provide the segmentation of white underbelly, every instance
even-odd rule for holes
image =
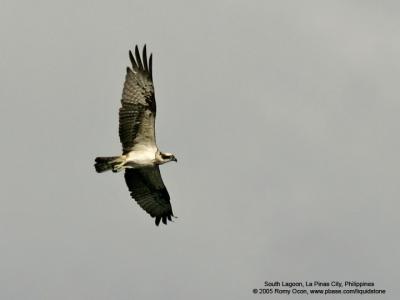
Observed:
[[[149,166],[153,166],[155,161],[155,156],[157,149],[148,148],[146,149],[134,150],[128,153],[125,165],[132,168],[139,167]]]

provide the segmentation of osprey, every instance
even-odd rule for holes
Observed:
[[[156,145],[155,128],[156,106],[152,76],[152,54],[147,60],[146,46],[145,44],[141,57],[137,45],[135,49],[135,56],[129,51],[132,68],[127,67],[127,71],[122,95],[121,106],[119,110],[119,135],[123,150],[122,155],[110,157],[96,157],[94,166],[98,173],[110,170],[114,172],[125,170],[125,180],[131,195],[140,206],[155,219],[155,223],[158,227],[161,220],[165,224],[170,221],[173,214],[170,202],[170,197],[161,177],[159,165],[172,161],[178,162],[173,154],[160,151]]]

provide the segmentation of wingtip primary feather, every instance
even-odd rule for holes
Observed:
[[[139,67],[139,69],[143,70],[144,69],[143,66],[141,59],[139,50],[137,44],[135,47],[135,55],[137,63]]]
[[[161,222],[166,225],[168,224],[168,221],[173,222],[172,217],[177,218],[177,217],[173,215],[170,215],[166,216],[161,216],[155,217],[155,225],[158,226]]]
[[[149,71],[151,78],[152,76],[152,54],[150,54],[149,61]]]
[[[144,68],[147,73],[149,71],[147,58],[146,43],[143,48],[143,52],[142,53]]]
[[[138,66],[133,55],[131,50],[129,50],[129,56],[132,66],[134,70],[138,69]]]

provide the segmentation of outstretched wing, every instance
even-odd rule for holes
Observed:
[[[143,49],[142,58],[141,57],[137,45],[135,48],[135,58],[130,50],[129,54],[132,65],[132,69],[128,67],[125,80],[121,102],[122,106],[119,111],[119,134],[123,149],[124,154],[130,152],[136,145],[140,144],[144,146],[156,147],[155,134],[155,125],[156,105],[154,93],[154,88],[152,78],[152,54],[147,61],[146,45]]]
[[[150,167],[138,169],[125,169],[125,179],[132,198],[148,213],[153,217],[155,217],[155,223],[157,227],[162,219],[163,224],[167,224],[167,220],[171,221],[171,217],[173,216],[172,208],[170,202],[170,197],[161,177],[160,171],[158,166]]]

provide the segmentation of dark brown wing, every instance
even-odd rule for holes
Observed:
[[[132,65],[132,70],[128,66],[123,91],[121,102],[122,106],[119,111],[119,134],[123,149],[124,154],[130,152],[136,144],[141,144],[147,146],[156,147],[155,134],[155,125],[156,105],[154,93],[154,88],[152,78],[152,54],[147,62],[146,45],[143,49],[142,58],[141,57],[137,45],[135,48],[135,57],[130,50],[129,54]]]
[[[125,180],[131,195],[140,206],[155,219],[155,223],[157,227],[162,219],[163,224],[167,224],[167,220],[171,221],[171,217],[173,216],[172,208],[170,202],[170,197],[161,177],[160,171],[158,166],[138,169],[125,169]]]

